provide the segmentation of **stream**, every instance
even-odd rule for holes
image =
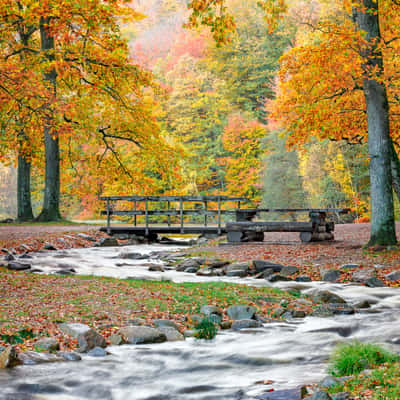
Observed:
[[[285,289],[296,288],[306,293],[316,287],[326,289],[338,294],[351,304],[366,299],[373,304],[371,308],[353,315],[339,315],[329,318],[309,317],[265,324],[261,328],[243,330],[239,332],[221,331],[213,341],[198,340],[189,338],[182,342],[169,342],[141,346],[129,345],[108,347],[109,355],[103,358],[95,358],[83,354],[82,361],[22,366],[13,369],[0,371],[0,400],[71,400],[86,399],[109,400],[240,400],[255,399],[271,387],[275,390],[295,388],[303,384],[317,382],[326,376],[327,359],[333,347],[342,341],[354,339],[367,342],[381,343],[395,351],[400,352],[400,332],[398,328],[400,320],[400,292],[398,288],[371,288],[355,285],[343,285],[318,282],[305,283],[289,282],[278,282],[272,286]],[[148,271],[148,264],[163,264],[159,259],[134,260],[123,258],[125,252],[138,252],[142,254],[179,249],[171,246],[144,245],[114,248],[73,249],[35,254],[29,262],[47,274],[62,268],[73,267],[78,274],[111,276],[121,278],[162,280],[166,279],[178,282],[219,280],[249,284],[271,286],[267,281],[250,278],[204,277],[175,271],[157,272]],[[258,385],[256,381],[273,380],[271,385]]]

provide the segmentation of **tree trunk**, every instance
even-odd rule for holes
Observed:
[[[400,161],[394,146],[393,141],[391,141],[391,166],[393,185],[393,189],[397,196],[400,202]]]
[[[57,133],[53,131],[54,125],[54,119],[52,115],[52,111],[49,104],[48,115],[45,121],[44,128],[45,154],[45,181],[44,202],[42,211],[38,218],[39,221],[56,221],[61,219],[61,215],[59,210],[60,198],[60,166],[59,143]],[[40,24],[41,50],[49,61],[54,61],[54,55],[53,53],[55,48],[54,39],[48,32],[47,27],[51,19],[48,17],[41,17]],[[57,77],[56,70],[53,68],[45,73],[43,78],[52,92],[54,99],[56,96],[56,83]]]
[[[33,214],[31,200],[30,188],[31,168],[31,164],[23,155],[19,154],[18,157],[17,187],[17,215],[18,221],[26,221],[33,220]]]
[[[364,59],[363,69],[364,73],[363,86],[367,109],[368,137],[370,164],[371,198],[371,231],[369,245],[388,245],[396,243],[392,185],[391,160],[392,156],[391,141],[389,131],[389,107],[385,84],[378,78],[383,77],[383,58],[379,46],[381,39],[379,24],[379,9],[377,0],[363,0],[361,5],[353,9],[354,18],[359,30],[366,32],[365,38],[368,44],[362,55]],[[370,74],[375,70],[375,76]]]

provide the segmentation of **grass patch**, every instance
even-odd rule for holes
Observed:
[[[371,344],[366,344],[357,341],[347,344],[339,345],[333,353],[330,360],[330,373],[335,376],[345,376],[357,374],[368,368],[374,368],[385,363],[392,363],[399,360],[399,356],[386,350],[379,345]]]
[[[208,318],[203,318],[205,319],[201,320],[199,324],[197,324],[196,329],[196,333],[193,335],[198,339],[202,339],[211,340],[217,335],[218,329],[218,328],[215,323]]]
[[[371,375],[359,374],[348,380],[345,384],[335,386],[329,390],[333,398],[335,393],[337,393],[345,391],[351,393],[351,398],[375,400],[396,400],[400,399],[400,363],[390,363],[392,364],[383,365],[372,371]]]

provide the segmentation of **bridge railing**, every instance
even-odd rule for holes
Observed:
[[[107,216],[107,232],[110,233],[111,229],[111,216],[134,216],[133,224],[137,227],[137,216],[145,216],[145,224],[146,236],[149,232],[150,216],[168,216],[167,224],[171,227],[171,216],[179,216],[180,231],[184,234],[184,217],[188,215],[204,217],[204,226],[208,226],[208,217],[212,216],[217,218],[218,233],[221,234],[222,224],[222,215],[237,215],[237,210],[239,210],[242,202],[248,202],[248,198],[242,197],[216,196],[104,196],[99,199],[106,202],[106,210],[100,213]],[[132,202],[132,207],[128,210],[115,210],[115,204],[117,201]],[[184,209],[184,203],[202,203],[203,209]],[[165,203],[163,209],[150,209],[149,205],[152,202]],[[237,204],[236,209],[232,210],[223,209],[223,204],[229,202],[233,202]],[[209,209],[209,203],[217,203],[217,209]],[[179,203],[179,207],[171,208],[171,203]],[[138,209],[141,203],[145,205],[139,208],[145,209]]]

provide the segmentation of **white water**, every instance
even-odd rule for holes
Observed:
[[[399,315],[400,301],[400,292],[398,288],[378,288],[374,289],[358,286],[318,283],[305,283],[282,282],[274,285],[283,288],[297,288],[305,292],[315,287],[332,290],[352,303],[365,299],[375,304],[370,311],[353,315],[330,318],[309,317],[302,319],[266,324],[261,328],[237,332],[223,331],[211,342],[189,339],[185,341],[141,346],[126,345],[108,347],[110,355],[104,358],[84,357],[83,361],[19,367],[12,370],[0,372],[1,398],[12,400],[24,399],[71,400],[83,399],[142,400],[183,400],[254,399],[256,395],[268,389],[292,388],[302,384],[316,382],[326,375],[326,362],[331,349],[339,342],[353,339],[384,344],[393,350],[400,351]],[[173,249],[159,246],[132,246],[121,248],[97,248],[38,254],[32,261],[34,266],[48,273],[58,269],[60,263],[73,266],[78,273],[122,277],[145,277],[149,279],[172,279],[176,281],[200,281],[221,280],[259,285],[269,285],[265,280],[225,278],[208,278],[172,271],[164,272],[149,272],[142,264],[161,262],[157,260],[130,260],[118,258],[118,254],[133,251],[148,254],[153,251]],[[274,380],[271,386],[256,385],[255,381]],[[122,262],[130,265],[116,266]],[[48,393],[57,388],[57,393]]]

